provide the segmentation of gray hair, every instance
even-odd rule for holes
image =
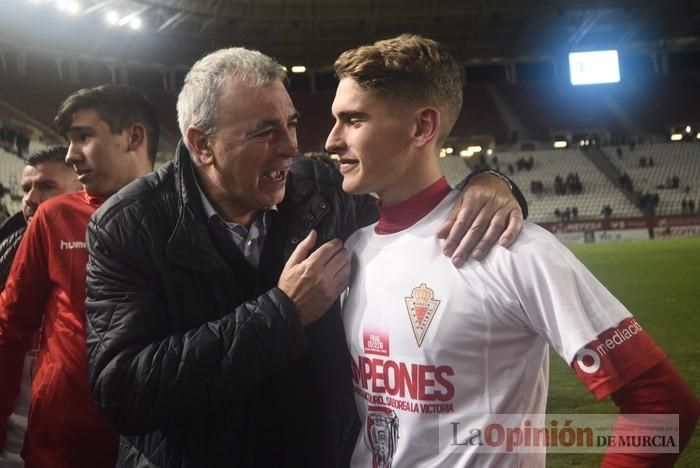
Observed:
[[[286,69],[271,58],[258,51],[237,47],[218,50],[207,55],[196,62],[186,76],[183,87],[177,101],[178,122],[182,137],[189,149],[189,144],[185,137],[188,126],[196,126],[207,134],[215,134],[218,114],[217,103],[227,80],[232,77],[256,86],[263,86],[277,80],[285,82],[286,78]]]

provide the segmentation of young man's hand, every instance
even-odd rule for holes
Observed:
[[[491,174],[478,174],[471,178],[451,210],[447,219],[436,235],[440,238],[446,239],[443,251],[458,268],[466,261],[470,254],[477,260],[482,260],[497,242],[506,247],[510,246],[523,228],[523,215],[520,207],[506,182]]]

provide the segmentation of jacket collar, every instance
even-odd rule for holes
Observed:
[[[205,215],[197,189],[195,180],[194,167],[189,152],[181,140],[178,145],[173,163],[177,206],[177,220],[169,239],[166,254],[169,261],[180,266],[199,271],[214,271],[226,269],[227,264],[223,257],[219,254],[210,236]]]

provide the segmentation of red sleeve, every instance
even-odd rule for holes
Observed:
[[[629,382],[656,365],[664,359],[665,355],[661,349],[642,328],[632,316],[622,321],[618,325],[603,332],[594,340],[578,351],[571,365],[578,377],[598,399],[604,398],[622,387]]]
[[[669,467],[673,465],[690,440],[700,414],[700,402],[672,365],[669,360],[665,359],[660,363],[628,383],[612,394],[612,399],[620,409],[620,414],[679,414],[679,453],[606,453],[602,465],[606,468],[631,467],[649,468],[654,467]],[[616,427],[613,435],[619,434]]]
[[[7,429],[7,421],[13,410],[20,386],[25,353],[31,346],[33,337],[41,325],[47,296],[50,288],[50,281],[47,258],[46,221],[40,206],[21,241],[10,271],[5,288],[0,296],[0,383],[0,451],[4,445]]]

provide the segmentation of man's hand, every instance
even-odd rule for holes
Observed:
[[[280,277],[278,286],[291,300],[295,304],[297,314],[303,325],[307,325],[322,317],[348,285],[351,271],[350,257],[341,240],[335,239],[324,244],[311,253],[317,237],[316,231],[312,230],[304,240],[300,242],[288,260]]]
[[[510,246],[522,229],[523,217],[521,209],[506,183],[494,175],[485,174],[474,176],[463,190],[460,197],[453,206],[446,221],[437,233],[438,238],[446,239],[443,252],[458,267],[464,263],[470,254],[477,260],[483,259],[497,241],[504,247]]]

